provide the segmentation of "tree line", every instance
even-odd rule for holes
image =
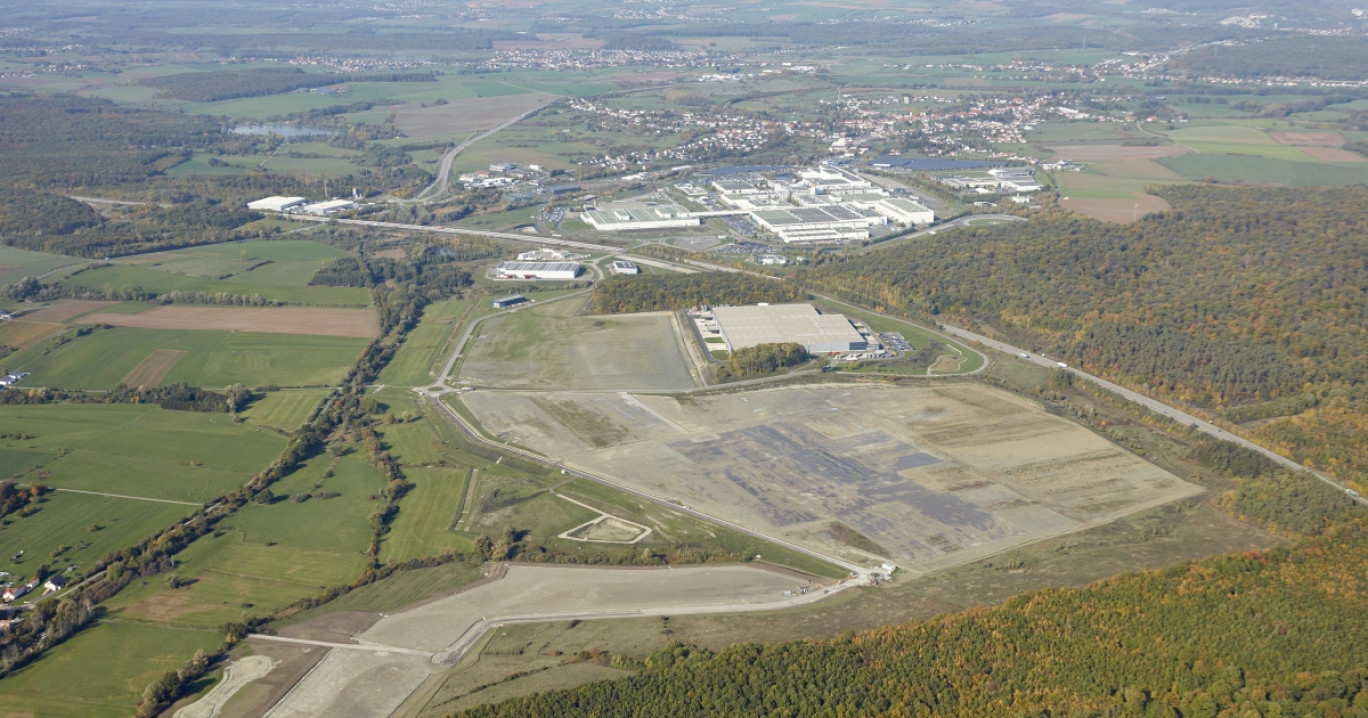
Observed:
[[[605,314],[687,309],[694,306],[739,305],[766,302],[775,303],[804,301],[809,298],[808,293],[792,283],[776,281],[738,273],[698,273],[690,274],[619,275],[609,277],[596,283],[592,301],[595,313]]]
[[[431,82],[437,80],[434,72],[401,72],[346,74],[340,73],[308,73],[297,67],[284,68],[269,68],[229,71],[177,73],[141,79],[136,84],[161,90],[154,96],[199,102],[210,102],[247,97],[255,97],[344,83],[379,82]]]

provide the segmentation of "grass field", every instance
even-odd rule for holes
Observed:
[[[425,419],[411,423],[384,425],[377,427],[378,433],[393,455],[404,465],[423,465],[439,463],[442,459],[443,448],[440,443],[442,439]],[[410,410],[411,404],[396,404],[393,408],[401,412]]]
[[[352,556],[365,553],[371,533],[367,516],[383,502],[374,498],[383,488],[384,482],[377,470],[357,454],[342,457],[330,477],[325,475],[331,461],[329,456],[314,457],[299,470],[274,486],[272,490],[278,499],[268,505],[253,504],[242,508],[227,524],[242,532],[244,542],[263,546],[274,544],[289,548]],[[340,494],[331,498],[311,498],[300,503],[292,498],[311,492],[326,492]]]
[[[1274,184],[1298,187],[1307,186],[1359,184],[1368,183],[1368,163],[1340,164],[1280,160],[1261,157],[1233,155],[1186,155],[1158,160],[1162,164],[1189,179],[1198,180],[1210,177],[1218,181],[1241,184]]]
[[[237,383],[246,385],[315,386],[338,382],[368,342],[362,338],[292,335],[221,331],[168,330],[119,327],[99,330],[52,349],[53,341],[42,342],[11,356],[7,363],[10,368],[31,372],[29,385],[79,389],[113,389],[155,350],[185,351],[185,355],[171,367],[161,381],[217,388]]]
[[[556,389],[576,388],[667,389],[694,386],[676,339],[670,316],[661,313],[584,317],[569,316],[580,306],[574,299],[506,314],[483,323],[463,365],[459,377],[478,386]]]
[[[332,287],[312,287],[303,285],[312,275],[311,270],[300,276],[285,277],[275,270],[264,272],[270,265],[223,280],[173,273],[159,268],[126,264],[115,264],[83,272],[58,282],[63,286],[80,287],[97,291],[135,290],[160,294],[181,291],[230,294],[244,296],[261,295],[263,299],[289,304],[328,306],[363,307],[370,305],[370,295],[364,288]]]
[[[262,240],[188,248],[135,258],[121,263],[173,273],[212,279],[224,278],[254,284],[304,287],[317,269],[335,259],[346,255],[346,251],[324,244],[307,240]]]
[[[244,411],[238,413],[249,424],[272,427],[286,431],[293,431],[303,424],[313,410],[329,392],[325,390],[291,390],[285,391],[267,392]]]
[[[209,535],[201,538],[178,555],[177,576],[192,581],[187,586],[169,589],[161,575],[136,581],[105,603],[112,617],[169,624],[189,628],[208,628],[241,619],[244,610],[260,613],[279,609],[300,598],[314,595],[331,586],[347,583],[359,577],[364,567],[364,557],[328,551],[310,551],[279,545],[271,546],[244,542],[242,533],[230,531],[217,536]]]
[[[458,534],[449,529],[460,512],[470,473],[469,469],[443,468],[407,468],[405,472],[413,486],[402,502],[399,513],[391,525],[391,530],[383,540],[381,557],[388,564],[425,556],[436,556],[448,551],[470,552],[474,543],[469,534]]]
[[[0,519],[0,570],[20,575],[33,572],[45,563],[62,569],[72,564],[84,569],[110,553],[135,544],[147,536],[169,526],[196,509],[192,506],[60,492],[47,495],[36,513],[23,517],[16,514]],[[53,558],[53,553],[63,546],[68,548],[57,558]],[[11,558],[21,550],[26,554],[18,561]],[[89,529],[93,526],[101,527],[94,532]]]
[[[67,329],[65,324],[46,322],[35,322],[24,320],[9,320],[0,323],[0,345],[23,349],[34,345]]]
[[[284,439],[275,433],[232,423],[227,415],[162,410],[151,405],[42,405],[0,407],[0,433],[23,432],[35,438],[0,440],[5,458],[0,468],[26,483],[45,483],[49,486],[197,503],[212,499],[246,482],[251,474],[264,468],[284,446]]]
[[[67,718],[74,715],[89,718],[126,718],[133,713],[146,686],[167,672],[180,669],[198,649],[210,650],[223,640],[217,631],[173,628],[106,620],[80,633],[50,651],[39,660],[0,681],[0,715],[29,718]]]
[[[431,373],[440,369],[441,351],[459,326],[458,319],[469,310],[473,309],[472,300],[444,300],[428,305],[418,326],[409,332],[393,358],[381,373],[378,382],[391,385],[410,386],[429,384],[437,378]]]
[[[82,263],[88,260],[60,255],[29,251],[0,245],[0,286],[11,284],[29,276],[36,277],[58,268]]]

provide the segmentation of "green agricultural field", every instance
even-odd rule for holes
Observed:
[[[125,264],[115,264],[80,273],[59,282],[62,286],[80,287],[97,291],[135,290],[160,294],[181,291],[220,293],[243,296],[261,295],[264,299],[283,303],[322,306],[362,307],[370,305],[370,295],[364,288],[304,286],[313,271],[308,272],[306,276],[290,275],[287,284],[280,284],[282,277],[270,271],[257,274],[271,265],[224,280],[192,276]],[[260,276],[262,283],[255,283]]]
[[[448,551],[466,552],[473,549],[473,541],[469,534],[450,531],[451,527],[460,513],[470,474],[469,469],[443,468],[406,468],[405,472],[412,487],[401,503],[399,512],[391,525],[391,531],[383,538],[382,557],[386,563],[395,563],[426,556],[436,556]]]
[[[100,330],[53,348],[54,340],[44,342],[9,357],[8,366],[33,373],[27,382],[35,386],[105,390],[114,388],[156,348],[187,352],[166,373],[161,383],[184,383],[218,389],[238,382],[248,386],[316,386],[336,383],[368,343],[364,338],[314,336],[223,331],[166,330],[118,327]]]
[[[1292,161],[1249,156],[1190,154],[1156,161],[1190,179],[1198,181],[1210,177],[1220,182],[1244,184],[1269,184],[1299,187],[1357,184],[1368,184],[1368,163],[1332,164],[1328,163]]]
[[[300,427],[329,391],[321,390],[292,390],[268,392],[244,411],[239,412],[239,416],[249,424],[272,427],[285,431],[292,431]]]
[[[110,553],[138,543],[145,537],[171,525],[195,510],[195,506],[61,492],[55,492],[47,495],[34,514],[27,516],[15,514],[0,519],[0,570],[21,576],[31,573],[44,563],[61,570],[72,564],[83,570]],[[18,561],[11,558],[22,550],[26,554]],[[61,547],[67,547],[57,558],[52,555]]]
[[[314,457],[302,468],[272,487],[276,500],[268,505],[253,504],[244,507],[227,523],[242,533],[244,542],[264,546],[275,544],[288,548],[356,556],[364,554],[372,534],[367,516],[384,502],[376,497],[384,487],[384,481],[377,470],[357,454],[342,457],[330,476],[325,475],[331,463],[331,456]],[[314,497],[301,502],[294,500],[298,496],[318,492],[339,494],[329,498]]]
[[[430,371],[440,370],[440,351],[459,326],[457,320],[471,305],[471,300],[447,300],[434,303],[425,308],[422,319],[418,326],[409,332],[393,358],[381,373],[378,381],[383,384],[405,386],[425,385],[437,379]],[[480,306],[488,306],[482,299]]]
[[[151,405],[13,405],[0,408],[0,433],[27,433],[34,439],[3,439],[6,458],[4,469],[13,469],[20,482],[149,498],[199,503],[212,499],[245,483],[251,475],[267,466],[284,447],[285,439],[276,433],[233,423],[227,415],[163,410]]]
[[[60,644],[34,663],[0,680],[0,708],[5,715],[29,718],[126,718],[134,712],[145,687],[169,671],[179,670],[197,650],[211,650],[223,640],[222,634],[213,630],[191,630],[105,620]]]
[[[427,420],[403,424],[381,425],[378,429],[378,433],[392,455],[396,456],[405,465],[433,464],[438,463],[442,460],[441,438]],[[394,410],[401,413],[411,410],[401,405],[395,405]]]
[[[308,240],[273,240],[269,241],[250,241],[190,248],[162,253],[138,262],[136,266],[209,279],[223,279],[241,283],[261,285],[304,287],[319,268],[339,257],[347,256],[346,252],[332,246]]]
[[[113,618],[166,623],[180,627],[209,628],[241,619],[244,611],[263,613],[279,609],[301,598],[316,595],[328,587],[349,583],[361,575],[365,562],[364,556],[325,551],[309,551],[281,545],[269,546],[245,542],[241,532],[227,531],[217,535],[205,535],[179,554],[176,576],[189,580],[189,584],[172,590],[161,575],[136,581],[104,604]]]
[[[17,282],[25,277],[37,277],[53,270],[87,261],[83,259],[61,255],[29,251],[0,245],[0,287]]]

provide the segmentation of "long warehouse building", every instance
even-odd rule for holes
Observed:
[[[529,262],[507,261],[497,264],[495,272],[497,277],[505,279],[531,279],[552,280],[575,279],[581,271],[581,265],[576,262]]]
[[[870,342],[852,324],[849,319],[839,314],[823,314],[810,304],[791,304],[714,307],[712,311],[728,350],[732,351],[762,344],[796,343],[803,345],[809,353],[816,354],[867,350]]]

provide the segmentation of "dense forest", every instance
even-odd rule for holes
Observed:
[[[7,237],[20,235],[68,234],[81,229],[98,226],[103,221],[99,213],[87,204],[61,195],[19,188],[0,188],[0,241]]]
[[[139,181],[160,173],[185,160],[187,149],[210,146],[224,135],[217,122],[202,117],[121,106],[101,99],[66,96],[11,95],[0,97],[0,126],[6,129],[0,141],[0,166],[4,166],[6,183],[40,187],[76,187]]]
[[[801,271],[800,279],[811,286],[890,311],[999,331],[1017,345],[1059,356],[1092,372],[1245,421],[1297,413],[1299,417],[1260,426],[1254,433],[1296,457],[1329,469],[1368,470],[1368,425],[1361,420],[1368,396],[1368,348],[1361,331],[1368,323],[1368,270],[1368,188],[1247,189],[1183,186],[1157,189],[1175,208],[1128,225],[1106,224],[1069,215],[1044,216],[1030,222],[945,233]],[[1318,433],[1336,434],[1330,448],[1310,437]]]
[[[809,360],[810,356],[802,345],[794,343],[764,344],[739,349],[731,353],[726,362],[725,371],[721,372],[722,378],[746,378],[766,375],[783,368],[796,366]]]
[[[1212,75],[1247,78],[1288,77],[1312,77],[1337,80],[1359,80],[1368,74],[1368,43],[1364,43],[1362,37],[1321,37],[1310,43],[1301,37],[1287,36],[1232,46],[1218,46],[1199,48],[1188,53],[1177,55],[1168,63],[1171,68],[1197,75]]]
[[[123,209],[123,220],[109,221],[76,210],[67,198],[51,199],[51,195],[31,193],[46,205],[60,212],[52,221],[29,220],[35,230],[66,230],[59,232],[0,233],[0,243],[25,249],[91,258],[101,258],[228,241],[256,235],[256,231],[239,229],[244,225],[262,218],[262,214],[238,205],[228,205],[214,200],[196,199],[170,207],[147,205]],[[98,223],[81,225],[93,219]]]
[[[774,303],[804,301],[810,296],[792,283],[780,282],[744,274],[722,273],[699,273],[686,275],[664,274],[609,277],[597,283],[593,297],[594,313],[605,314],[685,309],[696,306],[755,304],[761,302]]]
[[[476,717],[667,716],[1163,716],[1169,718],[1232,716],[1313,716],[1368,717],[1368,674],[1362,658],[1368,635],[1368,532],[1359,525],[1339,526],[1327,536],[1267,551],[1226,555],[1156,571],[1126,574],[1079,589],[1051,589],[1020,595],[998,607],[975,609],[927,621],[821,640],[766,645],[740,644],[715,654],[674,644],[643,658],[619,657],[613,665],[642,669],[635,675],[474,709],[459,715]]]

